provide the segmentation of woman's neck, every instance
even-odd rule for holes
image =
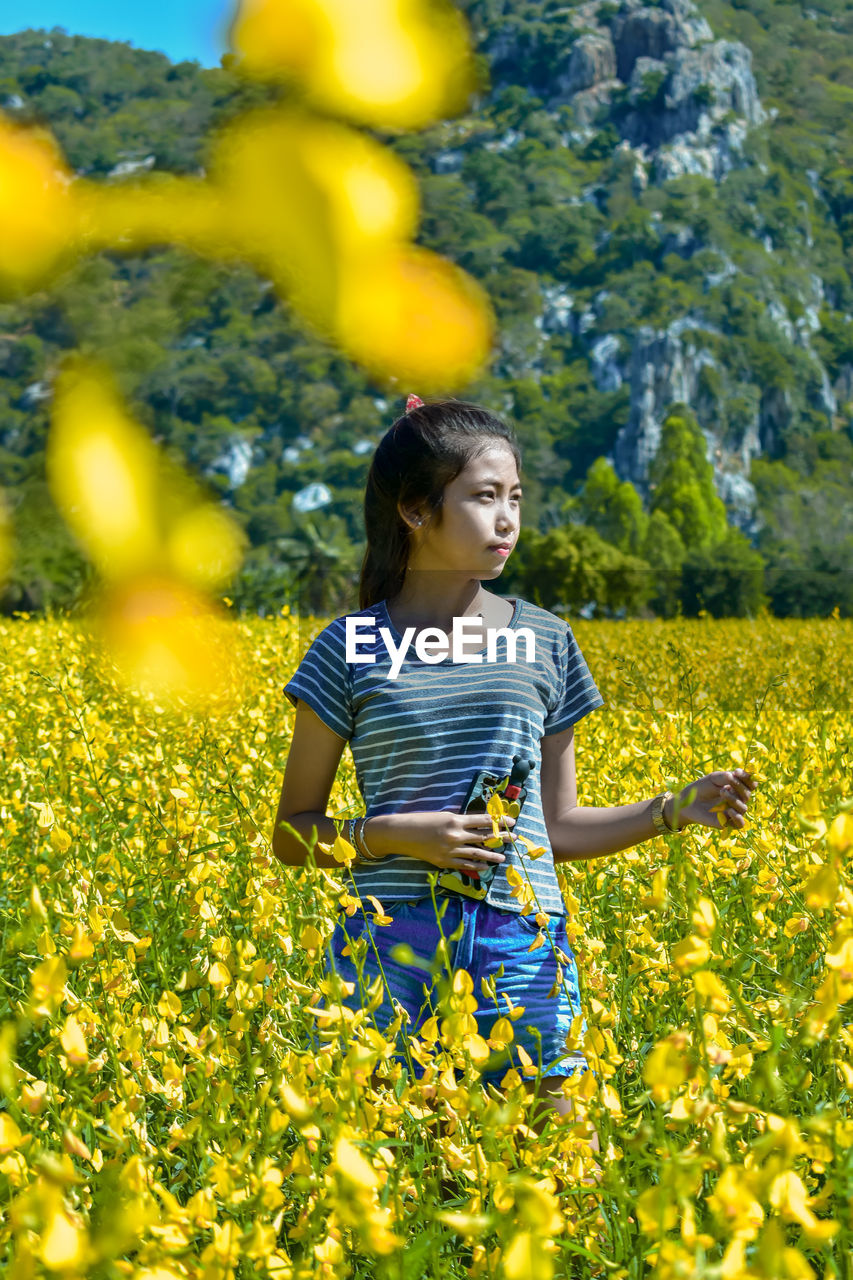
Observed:
[[[396,617],[407,626],[425,627],[434,626],[447,631],[451,630],[454,617],[470,617],[484,614],[489,598],[479,581],[469,579],[463,582],[454,583],[449,574],[439,571],[412,571],[407,576],[403,587],[397,595],[385,602],[389,609],[393,609]]]

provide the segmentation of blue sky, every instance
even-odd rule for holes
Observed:
[[[18,30],[62,27],[69,33],[126,41],[138,48],[159,50],[175,61],[194,58],[206,66],[216,66],[226,49],[225,32],[228,20],[235,7],[233,0],[26,0],[26,4],[0,4],[0,34],[10,34]]]

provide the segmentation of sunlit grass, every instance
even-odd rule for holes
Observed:
[[[108,664],[65,620],[18,619],[0,624],[2,999],[0,1024],[0,1258],[7,1276],[276,1277],[564,1276],[749,1277],[843,1277],[851,1242],[853,914],[849,859],[853,835],[849,701],[853,631],[850,620],[572,623],[606,704],[576,728],[579,804],[627,804],[720,767],[751,766],[760,784],[745,832],[690,828],[681,841],[657,838],[623,854],[561,867],[589,1032],[582,1047],[594,1071],[570,1080],[577,1115],[533,1132],[523,1072],[508,1071],[501,1088],[481,1087],[463,1035],[411,1041],[428,1072],[420,1083],[389,1062],[394,1032],[339,1006],[321,985],[323,947],[354,888],[345,865],[330,871],[279,866],[268,849],[294,713],[281,690],[321,620],[231,621],[244,702],[208,719],[123,694]],[[358,813],[358,791],[348,753],[328,805],[331,813]],[[458,1015],[485,996],[458,977],[448,996]],[[594,1185],[587,1121],[600,1133],[603,1183]]]

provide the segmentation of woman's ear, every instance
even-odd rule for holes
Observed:
[[[424,524],[422,513],[418,508],[412,508],[404,509],[398,505],[398,513],[411,532]]]

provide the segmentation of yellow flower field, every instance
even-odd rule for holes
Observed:
[[[846,619],[571,623],[606,704],[576,728],[579,804],[628,804],[720,768],[748,767],[760,783],[743,832],[690,827],[682,839],[656,838],[621,854],[561,866],[588,1033],[579,1043],[593,1069],[569,1081],[577,1113],[533,1131],[523,1081],[536,1067],[507,1072],[501,1089],[481,1087],[463,1036],[413,1046],[429,1066],[422,1083],[389,1064],[396,1033],[336,1004],[322,977],[323,946],[354,887],[348,872],[279,866],[268,847],[295,712],[280,691],[323,619],[233,620],[242,704],[206,714],[168,712],[151,697],[124,695],[107,662],[66,618],[2,620],[0,673],[2,982],[0,1006],[0,1264],[8,1280],[36,1277],[228,1280],[232,1277],[490,1277],[525,1280],[596,1276],[642,1280],[849,1277],[853,1221],[853,941],[852,622]],[[358,791],[348,751],[330,802],[331,813],[358,813]],[[458,977],[441,999],[486,998]],[[600,1157],[588,1150],[588,1120],[600,1133]]]

